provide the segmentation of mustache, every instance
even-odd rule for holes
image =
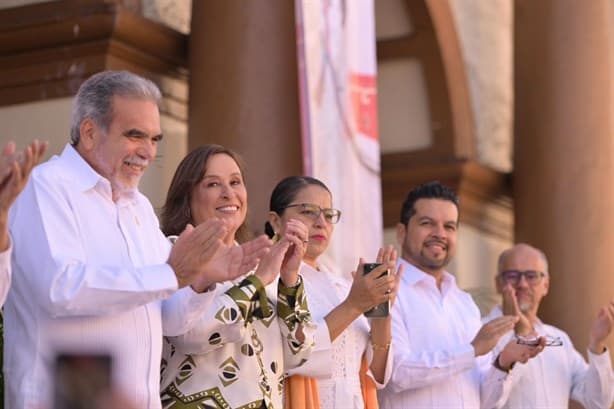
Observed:
[[[124,162],[130,165],[134,165],[146,167],[149,163],[151,161],[142,158],[138,156],[130,156],[124,160]]]
[[[442,246],[443,248],[447,250],[447,243],[442,240],[435,238],[434,238],[424,242],[424,243],[426,246],[434,244],[438,244]]]

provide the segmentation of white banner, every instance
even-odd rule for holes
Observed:
[[[354,270],[361,255],[368,261],[375,261],[376,252],[383,240],[379,147],[377,121],[376,65],[374,17],[374,5],[372,0],[296,0],[297,44],[299,67],[304,173],[323,181],[332,190],[334,206],[342,211],[341,221],[335,227],[333,238],[324,260],[326,264],[344,273]]]

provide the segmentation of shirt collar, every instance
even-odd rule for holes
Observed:
[[[435,285],[435,278],[429,274],[421,270],[403,258],[399,258],[398,264],[404,264],[404,269],[402,278],[408,285],[413,286],[420,282],[429,282]],[[454,276],[448,272],[444,272],[442,279],[442,288],[447,288],[452,287],[456,285],[456,280]]]
[[[71,182],[79,191],[83,192],[94,189],[108,196],[112,201],[112,190],[110,181],[94,170],[91,166],[71,144],[67,144],[61,154],[60,158],[70,170],[72,180]],[[132,202],[137,202],[138,190],[130,192],[126,192],[121,195],[117,203],[125,201]]]

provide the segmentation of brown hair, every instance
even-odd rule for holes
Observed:
[[[166,200],[161,213],[161,228],[165,235],[179,235],[185,228],[188,223],[194,224],[190,208],[191,197],[193,189],[204,177],[209,159],[214,155],[223,154],[230,156],[237,164],[243,178],[245,174],[243,161],[238,154],[220,145],[210,144],[193,149],[181,162],[174,175],[167,194]],[[247,221],[244,221],[235,234],[235,239],[240,242],[248,240],[251,235],[247,226]]]

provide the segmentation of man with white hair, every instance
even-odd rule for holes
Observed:
[[[542,322],[537,314],[542,298],[548,294],[550,278],[546,256],[542,251],[523,242],[506,250],[500,254],[496,279],[497,290],[503,295],[503,304],[495,307],[483,321],[487,322],[504,314],[515,315],[519,318],[514,330],[502,338],[497,348],[515,337],[522,343],[530,343],[539,337],[546,337],[546,346],[543,352],[526,363],[517,363],[514,368],[511,386],[507,391],[509,395],[501,399],[498,407],[511,408],[560,408],[567,407],[570,398],[580,403],[586,408],[610,408],[614,400],[614,375],[609,352],[606,347],[606,341],[612,332],[614,324],[614,299],[600,309],[591,329],[588,350],[589,363],[576,351],[568,334],[560,329]]]

